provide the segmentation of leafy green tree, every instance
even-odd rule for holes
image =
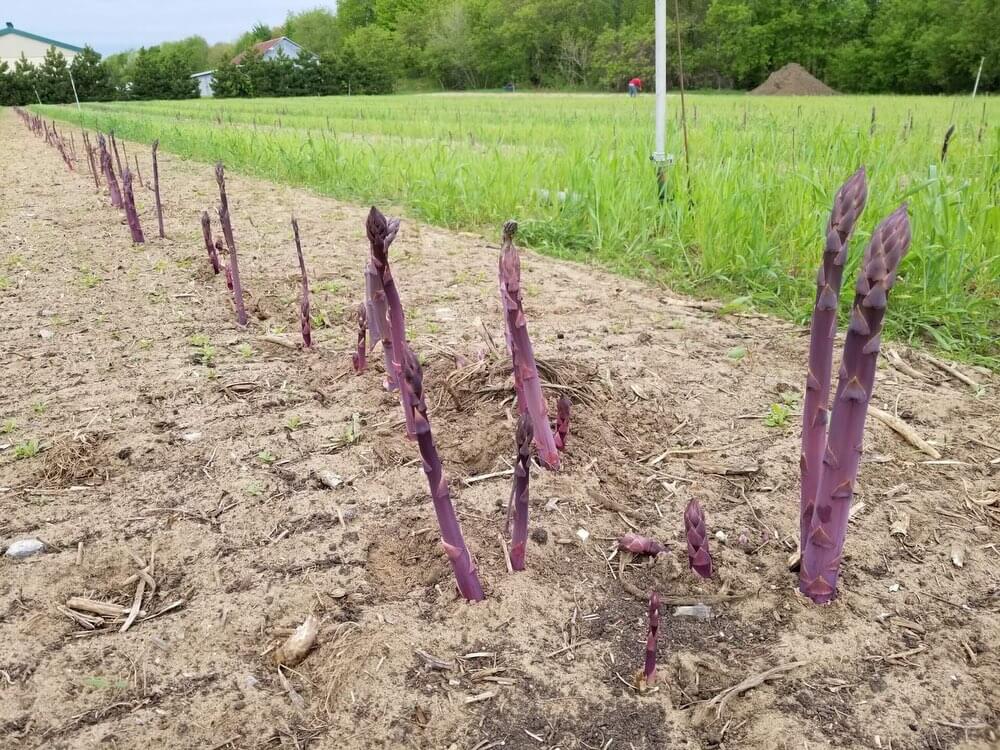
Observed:
[[[0,106],[10,106],[17,105],[13,83],[13,72],[5,60],[0,62]]]
[[[250,97],[253,92],[250,84],[250,80],[243,68],[235,65],[230,61],[226,61],[216,68],[213,75],[212,89],[214,97],[225,98]]]
[[[203,37],[195,35],[178,41],[164,43],[159,45],[162,53],[169,54],[175,54],[183,60],[189,73],[201,72],[209,68],[209,45]]]
[[[387,51],[391,50],[394,38],[391,32],[378,26],[366,26],[357,30],[345,39],[341,56],[341,63],[346,69],[349,94],[384,94],[393,92],[396,79],[396,67]]]
[[[46,52],[42,64],[38,69],[36,80],[39,95],[44,103],[68,103],[74,100],[67,61],[61,51],[51,45]]]
[[[130,77],[129,94],[131,98],[143,100],[196,98],[199,94],[198,82],[190,76],[186,60],[175,51],[165,53],[158,47],[140,49],[130,68]]]
[[[245,52],[258,43],[269,40],[275,36],[275,31],[269,26],[258,21],[251,29],[240,36],[235,43],[233,49],[234,55]]]
[[[592,78],[600,81],[603,86],[621,92],[633,77],[638,77],[647,82],[652,82],[654,70],[654,41],[646,25],[634,23],[617,29],[608,29],[596,40],[592,66]]]
[[[24,105],[36,102],[37,80],[37,69],[29,63],[23,52],[16,62],[11,75],[11,82],[12,98],[17,105]]]
[[[337,18],[332,12],[323,8],[317,8],[297,13],[289,13],[284,24],[284,34],[311,53],[320,56],[333,54],[337,51],[342,37]]]
[[[495,88],[512,81],[521,85],[591,87],[619,90],[636,74],[651,82],[653,70],[653,3],[649,0],[339,0],[336,12],[322,7],[287,15],[280,28],[257,23],[232,44],[207,45],[199,36],[161,45],[161,51],[184,58],[187,72],[217,68],[219,96],[280,95],[391,91],[399,78],[432,79],[447,88]],[[981,58],[986,58],[981,91],[1000,89],[1000,4],[997,0],[675,0],[669,0],[669,85],[678,85],[674,39],[679,31],[685,53],[686,77],[689,87],[751,88],[783,64],[795,61],[840,90],[910,93],[969,92]],[[285,34],[321,59],[313,61],[248,61],[240,71],[227,65],[234,54],[248,51],[256,42]],[[131,82],[139,52],[104,60],[119,91]],[[152,73],[137,76],[141,93]],[[23,73],[10,87],[22,86],[30,77]]]
[[[336,18],[342,37],[346,38],[358,29],[374,23],[376,19],[375,12],[375,0],[338,0]]]
[[[116,94],[111,71],[107,65],[101,60],[101,55],[89,46],[85,46],[82,52],[75,57],[70,64],[70,67],[80,101],[105,101],[114,99]]]
[[[206,62],[205,70],[215,69],[226,63],[231,62],[236,53],[234,44],[222,42],[209,46]]]

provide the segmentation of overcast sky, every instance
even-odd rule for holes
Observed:
[[[147,46],[196,34],[203,36],[210,44],[221,41],[231,41],[258,21],[271,25],[281,23],[289,10],[296,11],[321,6],[336,6],[334,1],[311,0],[1,0],[0,5],[0,23],[10,21],[19,29],[78,46],[89,44],[104,55],[132,48]]]

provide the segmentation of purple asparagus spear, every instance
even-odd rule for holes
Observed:
[[[513,220],[504,224],[499,271],[500,293],[504,315],[506,336],[511,359],[519,412],[528,414],[533,422],[534,438],[540,460],[550,469],[559,469],[559,455],[548,419],[547,410],[524,314],[521,290],[519,253],[512,241],[518,225]]]
[[[353,367],[357,375],[363,374],[367,368],[366,347],[367,319],[367,314],[366,305],[363,303],[357,307],[356,317],[358,325],[358,333],[357,348],[352,358]]]
[[[516,571],[525,570],[525,561],[526,545],[528,534],[530,462],[531,445],[533,436],[533,425],[527,415],[522,414],[519,419],[516,432],[516,443],[517,453],[511,497],[509,502],[508,521],[513,509],[513,524],[511,532],[511,547],[509,556],[512,569]]]
[[[800,590],[816,603],[826,603],[835,597],[850,508],[861,457],[866,415],[873,390],[883,321],[890,291],[896,279],[898,265],[909,249],[911,237],[907,208],[905,203],[877,227],[864,254],[857,280],[851,318],[846,337],[815,508],[807,536],[803,542],[800,570]]]
[[[219,212],[220,222],[229,252],[229,262],[227,266],[227,280],[233,292],[237,321],[240,326],[247,326],[247,316],[243,296],[243,291],[239,271],[237,251],[230,218],[225,182],[224,168],[221,161],[216,164],[215,172],[220,191],[220,203]]]
[[[366,318],[369,331],[369,338],[373,346],[375,341],[380,341],[382,345],[385,369],[385,389],[391,392],[397,389],[397,379],[392,356],[392,343],[389,331],[388,316],[388,309],[380,278],[371,261],[367,261],[364,271],[366,288],[365,304],[366,308]]]
[[[165,238],[164,224],[161,200],[157,155],[159,142],[157,138],[152,145],[152,164],[154,187],[154,193],[158,222],[159,238]]]
[[[211,233],[211,220],[208,211],[203,211],[201,222],[204,240],[210,263],[215,274],[220,273],[220,265],[219,258],[216,247],[213,245]]]
[[[565,394],[557,400],[557,414],[556,427],[554,437],[555,445],[560,452],[565,450],[570,424],[571,401]]]
[[[311,331],[310,300],[308,278],[300,241],[299,227],[296,219],[292,217],[291,222],[301,276],[302,285],[300,303],[300,322],[304,348],[312,348]]]
[[[811,522],[822,469],[822,460],[826,445],[826,432],[828,420],[834,339],[836,334],[838,305],[844,270],[848,257],[848,243],[867,199],[866,173],[862,166],[837,192],[827,228],[823,262],[818,274],[815,306],[812,318],[808,373],[803,405],[803,423],[800,462],[801,483],[800,492],[800,541],[805,539]]]
[[[407,345],[402,348],[402,378],[399,389],[408,393],[403,402],[412,412],[410,419],[414,425],[415,436],[421,456],[442,538],[442,544],[452,566],[460,593],[468,600],[475,601],[483,600],[484,596],[471,555],[465,544],[460,525],[452,502],[440,459],[434,444],[423,395],[421,367],[416,357]]]
[[[104,175],[105,181],[108,187],[111,205],[120,209],[123,205],[121,193],[118,184],[112,165],[111,159],[104,136],[98,133],[98,146],[100,153],[101,168]]]
[[[659,617],[660,600],[657,592],[651,591],[649,599],[648,614],[649,628],[646,645],[644,666],[640,684],[640,688],[650,688],[656,680],[656,659]]]
[[[123,176],[124,172],[123,173],[121,159],[119,155],[117,143],[114,131],[110,131],[110,137],[113,149],[115,160],[115,164],[117,164],[118,174]]]
[[[656,556],[666,552],[666,548],[660,543],[654,539],[630,532],[625,534],[619,539],[618,546],[619,550],[628,551],[635,555],[643,555]]]
[[[366,223],[366,229],[371,249],[371,265],[385,298],[388,311],[388,331],[391,342],[392,371],[398,384],[402,366],[402,354],[407,348],[406,339],[405,318],[399,294],[389,265],[388,248],[397,235],[399,227],[399,219],[388,220],[377,208],[372,207]],[[409,396],[404,388],[400,387],[400,397],[406,421],[406,435],[412,439],[415,435],[415,428],[413,420],[414,408],[408,401]],[[383,330],[383,342],[386,336]]]
[[[134,201],[133,185],[131,172],[126,168],[123,174],[123,195],[124,209],[127,221],[132,237],[134,243],[139,244],[144,244],[144,238]]]
[[[687,543],[687,549],[690,568],[703,578],[710,578],[712,573],[712,560],[709,550],[707,533],[704,513],[697,500],[692,498],[685,511],[684,519]]]

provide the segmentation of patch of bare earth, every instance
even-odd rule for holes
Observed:
[[[234,174],[228,182],[244,280],[256,313],[248,330],[237,330],[224,281],[208,273],[198,216],[218,201],[211,166],[161,156],[168,240],[157,240],[150,192],[137,197],[149,243],[133,248],[125,225],[83,172],[68,173],[57,155],[7,114],[0,119],[0,312],[1,413],[17,426],[0,437],[0,542],[37,535],[47,552],[20,562],[0,557],[0,736],[16,747],[659,748],[981,748],[995,743],[1000,702],[998,381],[968,368],[986,387],[978,393],[913,355],[914,376],[882,362],[876,404],[903,417],[942,452],[937,464],[871,419],[838,602],[823,608],[805,605],[786,566],[797,536],[798,411],[808,336],[800,328],[759,315],[729,315],[593,269],[525,253],[526,304],[537,353],[548,362],[549,398],[569,388],[577,405],[562,471],[533,475],[528,572],[508,575],[499,538],[509,491],[508,476],[467,480],[506,470],[513,456],[510,376],[486,340],[504,342],[495,275],[497,250],[489,241],[406,222],[392,253],[415,347],[423,356],[434,431],[488,598],[474,607],[457,599],[414,446],[403,437],[399,405],[381,389],[381,352],[362,378],[349,370],[365,253],[364,209]],[[296,263],[287,219],[298,214],[322,327],[315,352],[265,342],[268,332],[296,342]],[[687,572],[681,542],[681,508],[696,494],[707,512],[718,573],[705,583]],[[643,657],[646,591],[655,586],[664,598],[658,692],[638,696],[629,684]],[[268,652],[311,612],[321,619],[317,650],[279,676]],[[143,565],[149,577],[133,624],[119,633],[124,615],[69,617],[65,606],[72,596],[133,607]],[[618,536],[633,527],[671,546],[657,563],[608,557]],[[673,606],[701,600],[713,608],[709,623],[674,616]],[[792,403],[787,424],[768,428],[763,419],[772,403]],[[35,437],[42,445],[37,456],[15,460],[12,446]],[[192,336],[207,337],[213,367],[206,367]],[[772,679],[745,691],[730,688],[770,670]],[[128,143],[149,176],[148,150]]]

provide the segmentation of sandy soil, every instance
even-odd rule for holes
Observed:
[[[938,464],[871,420],[838,602],[820,609],[800,599],[786,561],[797,537],[798,413],[807,337],[798,327],[754,314],[728,314],[589,267],[523,254],[526,306],[538,356],[548,363],[549,397],[568,389],[574,401],[573,429],[560,473],[534,472],[528,572],[508,574],[500,541],[509,477],[469,479],[507,469],[514,455],[509,374],[486,343],[504,341],[495,278],[497,242],[405,222],[392,255],[416,350],[423,355],[433,427],[488,600],[474,606],[457,599],[414,446],[403,437],[399,404],[381,389],[381,354],[362,378],[349,370],[365,253],[364,209],[259,180],[230,176],[230,195],[245,284],[256,314],[248,330],[237,329],[224,281],[208,271],[198,217],[219,198],[210,166],[161,155],[168,238],[133,248],[125,225],[83,172],[69,173],[56,153],[6,112],[0,119],[0,349],[6,386],[0,394],[0,417],[17,421],[0,439],[0,544],[35,535],[48,543],[46,552],[19,562],[0,557],[0,734],[8,747],[331,748],[978,748],[995,746],[1000,716],[1000,532],[1000,407],[991,375],[964,369],[987,387],[978,393],[902,348],[918,378],[882,362],[875,400],[939,446]],[[136,574],[155,544],[154,590],[141,600],[152,619],[87,628],[65,614],[70,596],[132,606]],[[300,221],[321,327],[313,353],[264,341],[267,334],[295,344],[297,271],[288,220],[294,210]],[[681,509],[693,495],[701,499],[713,539],[716,575],[704,583],[686,570]],[[639,695],[630,684],[644,654],[646,594],[654,586],[664,598],[658,691]],[[300,665],[279,675],[269,653],[311,612],[321,619],[319,645]],[[656,562],[612,556],[616,537],[632,528],[657,537],[671,549]],[[708,623],[674,615],[674,605],[702,601],[712,606]],[[147,236],[155,235],[151,193],[138,196]],[[772,403],[791,404],[785,425],[764,424]],[[770,670],[770,680],[747,691],[727,689]],[[15,459],[16,445],[39,439],[38,455]],[[474,363],[456,371],[456,355]]]

